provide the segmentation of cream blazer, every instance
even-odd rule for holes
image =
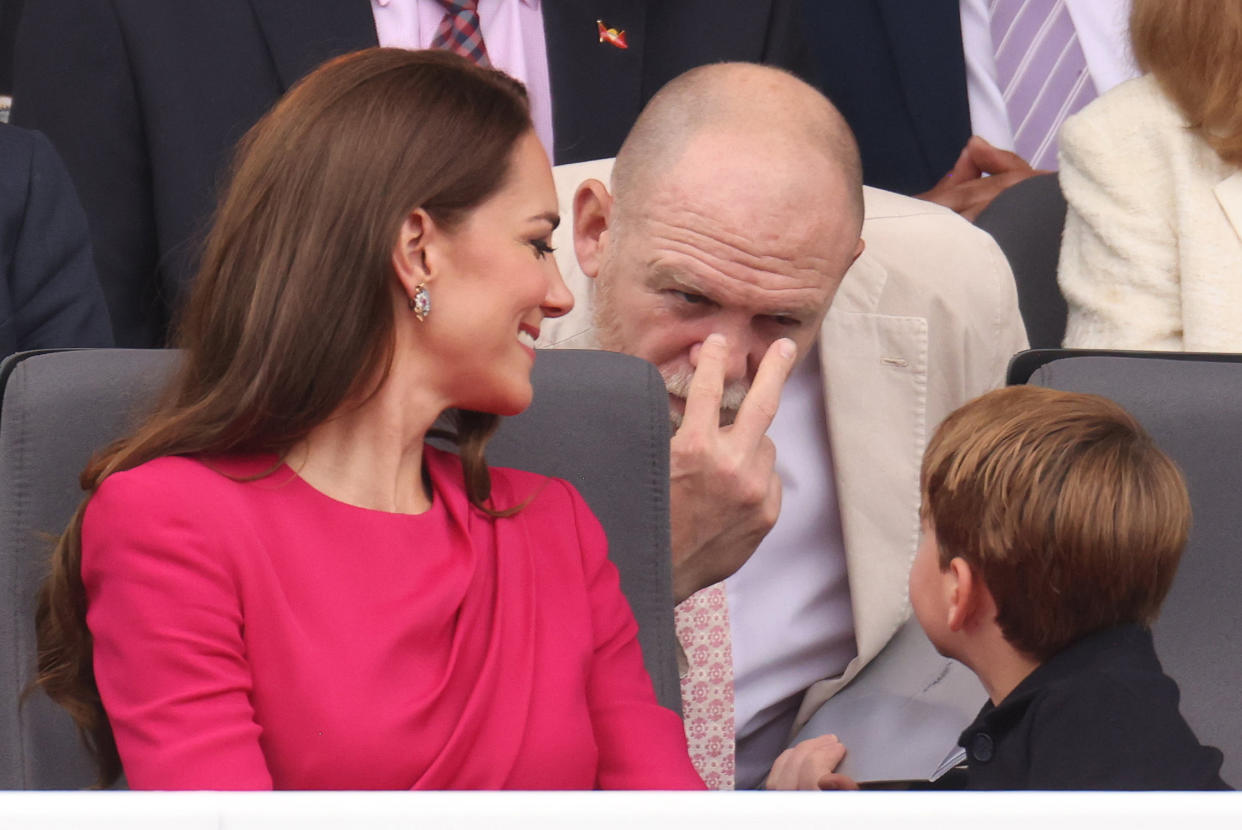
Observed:
[[[858,653],[841,676],[818,681],[807,693],[795,728],[801,727],[819,705],[851,681],[876,656],[909,616],[907,577],[919,540],[919,475],[922,452],[932,430],[948,413],[969,399],[1002,384],[1009,357],[1028,346],[1011,270],[992,238],[952,212],[926,202],[872,188],[865,188],[864,252],[847,273],[824,322],[819,341],[829,439],[837,482]],[[544,321],[539,344],[546,347],[595,348],[591,308],[593,285],[578,266],[573,253],[571,216],[573,192],[588,177],[608,182],[612,159],[558,166],[554,171],[563,220],[554,241],[561,271],[577,302],[570,315]]]
[[[1184,117],[1150,74],[1118,86],[1066,121],[1060,137],[1060,181],[1068,207],[1057,278],[1070,309],[1064,345],[1073,347],[1242,352],[1242,171],[1224,161],[1188,128]]]

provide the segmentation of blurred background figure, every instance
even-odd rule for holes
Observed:
[[[859,141],[866,184],[936,201],[973,220],[996,194],[1041,170],[1055,169],[1055,134],[1061,120],[1100,93],[1135,74],[1126,41],[1127,0],[880,0],[838,0],[828,3],[806,0],[807,39],[818,62],[822,88],[850,123]]]
[[[218,181],[235,141],[297,80],[331,56],[371,46],[452,48],[514,76],[531,90],[533,121],[556,164],[613,156],[645,101],[666,82],[692,66],[723,60],[766,62],[808,74],[808,59],[797,20],[798,0],[756,0],[725,4],[709,0],[443,0],[189,0],[171,3],[94,0],[27,1],[16,46],[13,122],[44,131],[62,155],[79,191],[89,219],[98,268],[119,345],[149,347],[165,343],[170,313],[193,275]]]
[[[10,111],[13,80],[13,57],[16,40],[17,24],[24,0],[0,0],[0,122],[8,123]]]
[[[1065,345],[1073,347],[1242,352],[1242,0],[1134,0],[1131,28],[1135,57],[1147,75],[1120,86],[1066,122],[1061,139],[1061,183],[1068,205],[1058,277],[1070,310]]]
[[[107,310],[92,259],[86,220],[66,170],[47,139],[38,133],[0,124],[0,273],[5,281],[0,296],[0,357],[27,349],[112,346],[112,335]]]

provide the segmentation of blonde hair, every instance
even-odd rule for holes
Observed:
[[[1141,69],[1154,75],[1163,90],[1180,108],[1192,129],[1204,139],[1225,162],[1242,166],[1242,0],[1134,0],[1131,15],[1131,40],[1135,58]]]
[[[1107,398],[1030,386],[1019,386],[992,391],[960,407],[941,424],[928,446],[922,468],[923,516],[933,526],[944,569],[955,556],[964,559],[984,581],[996,602],[998,623],[1007,641],[1042,661],[1089,632],[1124,623],[1151,624],[1171,584],[1189,531],[1191,511],[1182,474],[1131,415]]]

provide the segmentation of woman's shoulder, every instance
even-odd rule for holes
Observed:
[[[1088,140],[1091,134],[1141,135],[1155,128],[1182,128],[1186,126],[1185,119],[1175,103],[1166,95],[1153,75],[1148,74],[1124,82],[1104,93],[1063,123],[1061,139],[1062,145]]]
[[[111,474],[101,483],[92,499],[92,503],[125,505],[136,502],[145,505],[192,504],[197,507],[234,499],[246,482],[261,476],[276,465],[276,457],[234,456],[206,458],[191,456],[163,456]]]

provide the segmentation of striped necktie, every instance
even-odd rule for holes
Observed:
[[[733,790],[735,774],[735,743],[733,669],[726,588],[722,582],[705,588],[686,599],[675,608],[676,633],[687,657],[688,667],[681,679],[682,707],[691,761],[709,789]]]
[[[491,66],[482,37],[479,18],[477,10],[478,0],[437,0],[446,12],[430,45],[433,49],[445,49],[467,58],[484,68]]]
[[[1057,170],[1057,134],[1062,122],[1097,96],[1074,25],[1063,0],[989,0],[990,23],[997,68],[997,80],[1004,97],[1015,141],[1015,151],[1036,169]]]

